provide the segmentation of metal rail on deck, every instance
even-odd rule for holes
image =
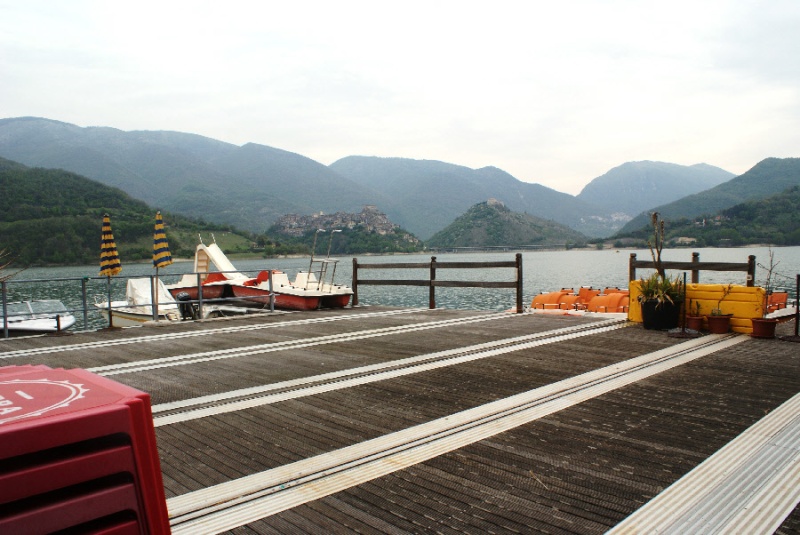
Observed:
[[[663,261],[662,264],[665,269],[672,270],[682,270],[691,272],[691,282],[695,284],[699,283],[699,273],[701,270],[710,271],[730,271],[747,272],[746,286],[754,286],[755,277],[756,257],[749,254],[747,263],[713,262],[701,262],[699,252],[693,252],[691,262]],[[636,281],[636,272],[637,268],[653,268],[653,260],[642,261],[637,259],[636,253],[631,253],[629,263],[629,281]]]
[[[352,286],[353,292],[353,306],[358,305],[358,285],[409,286],[416,286],[429,287],[429,309],[436,309],[435,292],[435,287],[468,288],[516,288],[516,313],[523,313],[522,296],[522,254],[517,252],[514,261],[478,262],[438,262],[436,256],[432,256],[430,262],[422,263],[397,263],[359,264],[357,258],[353,258]],[[436,280],[436,269],[490,269],[492,268],[514,268],[516,275],[514,282],[490,281],[454,281]],[[429,269],[429,278],[413,280],[401,279],[359,279],[359,270],[366,269]]]
[[[732,335],[711,335],[594,370],[531,390],[359,443],[169,499],[168,506],[173,533],[220,533],[383,476],[531,422],[583,401],[657,374],[722,349],[743,342],[744,337]]]

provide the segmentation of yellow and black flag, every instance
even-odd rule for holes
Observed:
[[[154,234],[153,257],[153,265],[157,268],[161,268],[165,267],[173,262],[171,256],[164,229],[164,225],[161,213],[157,211]]]
[[[121,273],[121,265],[115,242],[110,223],[110,216],[105,213],[103,217],[100,268],[101,266],[100,276],[105,276],[110,277]]]

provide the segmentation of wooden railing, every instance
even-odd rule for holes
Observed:
[[[755,277],[756,257],[749,254],[747,263],[713,262],[701,262],[699,252],[693,252],[691,262],[663,261],[662,264],[666,270],[682,270],[691,272],[691,282],[695,284],[699,282],[699,271],[722,271],[743,272],[747,273],[746,280],[746,286],[754,286]],[[629,264],[629,281],[636,280],[636,268],[653,269],[653,263],[652,259],[646,261],[638,260],[636,253],[631,253]]]
[[[423,263],[397,263],[359,264],[357,258],[353,258],[352,283],[353,295],[352,306],[358,305],[358,287],[366,285],[405,286],[416,286],[429,287],[429,309],[436,309],[435,288],[439,287],[474,288],[514,288],[516,292],[516,313],[522,313],[522,282],[523,278],[522,265],[522,253],[517,253],[514,261],[478,262],[438,262],[435,256],[431,256],[431,261]],[[515,280],[510,282],[496,281],[450,281],[437,279],[437,270],[446,269],[479,269],[483,270],[491,268],[514,268],[516,275]],[[359,275],[361,270],[390,269],[429,269],[429,278],[416,280],[400,279],[361,279]]]

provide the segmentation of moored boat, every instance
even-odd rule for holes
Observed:
[[[110,307],[107,301],[97,301],[95,306],[100,314],[108,321],[109,307],[113,320],[111,324],[118,327],[140,326],[151,321],[180,321],[184,319],[198,319],[198,308],[187,302],[180,301],[174,298],[160,279],[152,279],[148,277],[129,279],[127,283],[125,300],[112,301]],[[201,318],[205,319],[240,313],[236,307],[225,307],[204,305]],[[155,315],[153,302],[157,292],[157,311]],[[156,292],[151,289],[151,280],[154,285]]]
[[[206,245],[201,243],[196,247],[194,262],[193,273],[183,275],[177,283],[165,286],[173,297],[177,298],[179,294],[186,294],[192,300],[199,300],[201,290],[203,299],[219,299],[235,297],[230,288],[230,284],[241,284],[250,279],[247,275],[238,272],[216,243]],[[217,271],[208,271],[212,265]]]
[[[629,305],[629,291],[625,289],[613,288],[609,287],[602,289],[587,286],[580,288],[577,292],[570,288],[564,288],[558,291],[541,293],[533,298],[530,308],[532,312],[545,313],[544,312],[569,314],[602,313],[627,313]]]
[[[77,321],[60,300],[36,300],[18,302],[6,303],[6,315],[3,315],[3,311],[0,307],[0,329],[8,329],[9,334],[16,335],[51,333],[58,332],[69,328]]]
[[[239,299],[249,303],[268,304],[273,294],[275,308],[287,310],[312,310],[320,308],[340,308],[348,305],[353,292],[348,286],[334,284],[335,268],[331,273],[328,281],[328,266],[335,265],[336,259],[315,260],[311,257],[311,266],[321,262],[322,268],[313,272],[298,272],[293,283],[285,272],[278,270],[263,270],[255,277],[249,277],[239,272],[216,244],[205,245],[201,243],[197,246],[194,262],[194,273],[184,275],[178,283],[166,286],[170,293],[175,297],[184,292],[193,300],[198,300],[198,277],[204,299]],[[217,271],[208,271],[212,267]],[[316,273],[321,274],[318,279]]]
[[[353,292],[348,286],[320,282],[313,273],[301,272],[296,275],[293,283],[285,272],[278,270],[267,270],[259,273],[257,277],[239,284],[231,284],[231,289],[236,297],[268,303],[270,292],[270,273],[272,277],[272,291],[275,297],[275,307],[288,310],[312,310],[320,308],[341,308],[348,305]]]
[[[117,327],[138,326],[150,321],[179,321],[181,317],[179,305],[168,291],[161,280],[146,278],[128,279],[126,289],[126,300],[111,301],[110,308],[108,301],[98,301],[94,305],[102,316],[108,321],[109,309],[113,319],[112,324]],[[157,308],[157,313],[154,317],[152,301],[151,279],[157,286],[158,301]]]

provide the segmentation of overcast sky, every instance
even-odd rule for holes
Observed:
[[[0,0],[0,117],[37,116],[87,126],[109,126],[124,130],[172,130],[199,134],[239,145],[252,142],[296,152],[327,165],[349,154],[439,160],[475,168],[494,165],[521,179],[576,195],[588,181],[627,161],[656,160],[688,165],[704,162],[740,175],[765,157],[800,157],[800,0],[672,1],[408,1],[168,1]]]

